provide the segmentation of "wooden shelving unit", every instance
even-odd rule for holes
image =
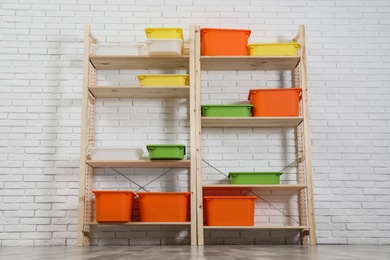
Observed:
[[[80,159],[79,217],[78,228],[78,246],[90,245],[91,226],[98,225],[133,225],[137,226],[160,225],[166,225],[170,226],[179,225],[189,226],[191,230],[191,245],[204,245],[204,230],[224,229],[283,230],[300,230],[302,244],[316,245],[316,233],[315,229],[310,137],[307,87],[305,30],[303,26],[299,26],[299,32],[293,40],[300,43],[300,54],[296,56],[259,57],[247,56],[200,56],[200,26],[190,26],[190,48],[185,50],[186,55],[178,56],[158,56],[136,55],[132,56],[94,55],[91,51],[91,44],[97,43],[97,39],[91,34],[89,24],[85,28],[84,41],[83,78]],[[190,136],[190,160],[170,161],[159,161],[141,160],[131,161],[109,160],[91,160],[86,148],[94,146],[95,101],[100,98],[129,98],[133,99],[142,98],[172,99],[183,98],[189,100]],[[230,184],[202,185],[202,128],[217,128],[215,127],[244,128],[294,128],[296,136],[298,182],[294,184],[268,185],[234,185]],[[142,222],[119,223],[96,223],[92,216],[92,188],[94,168],[188,168],[190,177],[190,190],[191,196],[190,211],[191,222],[165,222],[147,223]],[[302,90],[301,113],[296,117],[252,117],[248,118],[224,117],[201,117],[201,72],[206,70],[225,71],[245,70],[249,71],[260,70],[291,70],[293,75],[293,86],[300,86]],[[203,217],[203,192],[220,192],[225,190],[254,191],[270,191],[270,194],[293,194],[298,197],[299,222],[296,226],[286,225],[238,226],[204,226]],[[190,85],[182,87],[96,86],[96,70],[153,70],[155,69],[172,70],[187,70],[190,75]]]
[[[249,118],[241,117],[201,117],[200,113],[196,114],[197,123],[196,127],[197,149],[196,160],[198,169],[197,188],[198,245],[204,245],[204,230],[221,229],[288,230],[297,230],[301,232],[301,244],[316,245],[316,235],[314,219],[314,210],[311,169],[311,155],[307,87],[305,30],[302,24],[294,41],[300,43],[300,53],[296,56],[261,57],[249,56],[200,56],[200,34],[196,33],[196,46],[197,46],[195,63],[197,81],[195,87],[196,110],[201,111],[201,71],[234,71],[243,70],[247,71],[260,70],[288,70],[292,72],[293,78],[293,86],[300,86],[302,90],[301,113],[296,117],[253,117]],[[286,185],[234,185],[230,184],[202,185],[202,144],[202,128],[212,128],[210,127],[249,128],[291,128],[295,130],[296,138],[298,183]],[[277,192],[277,194],[298,194],[297,202],[299,210],[299,224],[295,226],[282,225],[278,226],[244,226],[240,227],[232,226],[204,226],[203,215],[203,192],[210,194],[234,190],[263,191]],[[201,28],[197,27],[195,31],[199,32]]]
[[[194,105],[193,82],[188,86],[179,87],[165,86],[146,87],[134,86],[97,86],[96,81],[97,70],[151,70],[155,69],[162,70],[187,70],[192,79],[195,71],[193,64],[194,53],[190,53],[188,48],[184,50],[185,55],[180,56],[114,55],[94,55],[91,46],[97,43],[97,39],[91,33],[90,26],[86,24],[84,32],[83,83],[82,96],[81,135],[80,155],[79,208],[77,245],[81,246],[90,245],[91,225],[125,225],[148,226],[152,225],[173,226],[189,226],[191,231],[191,244],[195,246],[197,242],[196,229],[196,173],[195,162],[188,160],[132,160],[128,161],[120,160],[91,160],[86,148],[94,146],[95,106],[96,99],[102,98],[161,99],[174,99],[183,98],[189,100],[190,108],[190,120],[194,125]],[[190,196],[190,222],[155,222],[101,223],[94,221],[92,211],[92,187],[95,168],[187,168],[190,176],[189,186]],[[190,50],[194,50],[194,29],[190,35]],[[191,148],[195,146],[195,139],[191,137],[190,144]],[[190,129],[190,135],[195,136],[194,130]],[[195,154],[194,149],[190,152]]]

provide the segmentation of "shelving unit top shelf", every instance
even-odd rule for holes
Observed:
[[[96,98],[189,98],[189,86],[179,87],[144,87],[134,86],[136,87],[130,86],[99,86],[95,87],[90,87],[89,89],[92,94]]]
[[[266,56],[262,57],[258,56],[201,56],[200,60],[201,62],[201,70],[215,70],[219,71],[228,70],[291,70],[295,68],[298,64],[300,60],[300,56]]]
[[[87,160],[86,163],[90,166],[96,168],[165,168],[163,167],[172,168],[190,168],[190,161],[188,160],[133,160],[129,161],[119,160]]]
[[[136,70],[161,69],[159,70],[168,69],[189,69],[189,56],[154,56],[142,55],[140,56],[136,55],[132,56],[128,55],[123,56],[121,55],[90,55],[89,57],[90,61],[95,68],[101,70],[127,70],[131,69]]]
[[[295,127],[299,125],[302,121],[304,117],[298,116],[300,117],[202,117],[201,121],[202,127],[257,127],[268,128],[280,127],[284,128],[291,127]]]

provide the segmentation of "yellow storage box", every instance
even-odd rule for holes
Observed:
[[[250,44],[248,45],[249,49],[250,56],[294,56],[298,55],[298,50],[300,46],[300,44],[295,42],[290,42],[292,43],[256,43]]]
[[[138,75],[139,83],[140,81],[141,86],[188,86],[189,84],[189,75],[187,74],[141,74],[143,75]]]
[[[163,38],[168,39],[166,38],[182,39],[183,41],[183,32],[181,28],[145,28],[146,37],[151,39],[156,38]]]

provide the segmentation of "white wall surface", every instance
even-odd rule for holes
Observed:
[[[206,27],[248,28],[252,30],[251,41],[277,41],[288,40],[295,35],[299,24],[306,24],[308,70],[315,204],[318,244],[390,244],[390,25],[390,1],[339,0],[309,1],[232,1],[212,0],[202,1],[154,0],[71,0],[67,1],[47,0],[1,0],[0,9],[0,246],[71,245],[76,244],[79,161],[83,32],[84,24],[91,24],[93,33],[103,42],[119,42],[123,43],[144,42],[144,27],[183,27],[187,41],[189,24],[197,24]],[[188,130],[186,102],[103,100],[97,103],[96,145],[144,145],[148,143],[171,141],[188,143]],[[236,133],[232,130],[208,129],[204,136],[204,158],[224,172],[242,167],[280,170],[293,158],[288,140],[292,134],[278,130],[266,131],[251,129]],[[227,74],[215,73],[202,73],[203,85],[208,88],[201,93],[204,103],[245,101],[248,88],[261,87],[288,86],[289,74],[241,72]],[[114,227],[100,227],[92,243],[144,244],[188,243],[188,230],[166,230],[161,227],[144,232],[144,228],[122,228],[113,233]],[[230,231],[226,232],[205,232],[209,243],[293,243],[297,238],[278,239],[278,233],[265,232],[264,237],[250,238],[251,232]],[[100,188],[134,187],[109,170],[99,171],[94,186]],[[98,79],[101,84],[117,83],[123,85],[136,82],[134,71],[100,73]],[[177,172],[151,188],[157,190],[171,189],[186,190],[187,176]],[[131,169],[126,174],[138,176],[141,183],[147,183],[158,170],[139,173]],[[205,181],[224,181],[221,177],[204,165]],[[259,222],[278,222],[284,217],[275,211],[275,218],[263,218],[261,209],[256,216]],[[271,202],[286,205],[282,198]],[[288,152],[282,156],[278,154],[281,150]],[[252,156],[253,149],[260,154]],[[257,149],[265,145],[269,148]]]

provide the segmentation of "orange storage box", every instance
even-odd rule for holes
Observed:
[[[231,29],[209,28],[203,28],[200,30],[201,34],[201,55],[206,56],[244,56],[249,55],[248,44],[248,39],[251,33],[251,30],[241,29]]]
[[[257,196],[204,196],[204,202],[206,226],[254,226],[254,207]]]
[[[130,222],[132,217],[133,201],[134,197],[134,193],[132,191],[108,190],[95,190],[91,191],[95,194],[96,210],[96,222]]]
[[[250,90],[248,98],[253,106],[252,113],[253,116],[299,116],[299,102],[301,98],[301,88],[288,88],[284,89],[278,88],[280,89],[252,89]]]
[[[139,199],[140,221],[143,222],[187,222],[188,218],[189,192],[137,192]]]

